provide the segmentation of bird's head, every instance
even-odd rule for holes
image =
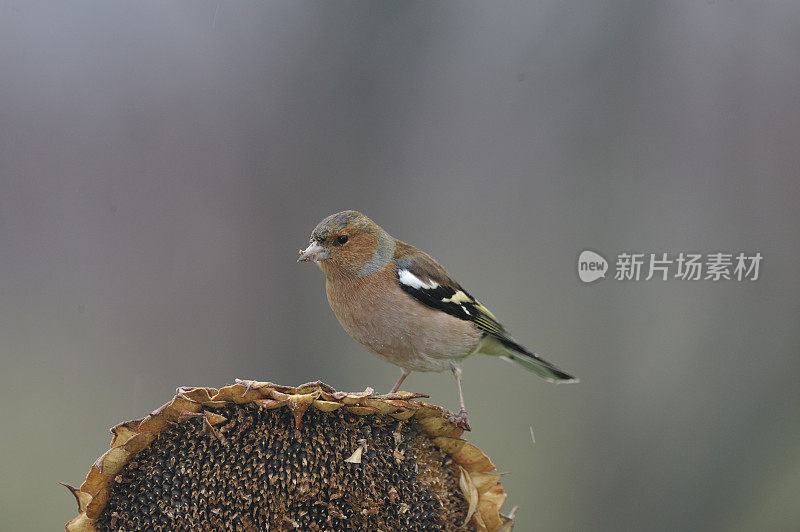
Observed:
[[[337,274],[356,276],[366,275],[375,271],[391,259],[394,248],[394,241],[383,229],[365,215],[357,211],[348,210],[331,215],[320,222],[312,232],[309,246],[300,252],[299,262],[315,262],[328,277]]]

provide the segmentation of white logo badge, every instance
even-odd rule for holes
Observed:
[[[578,261],[578,275],[581,281],[585,283],[590,283],[600,278],[604,278],[608,268],[608,263],[601,255],[589,250],[581,251]]]

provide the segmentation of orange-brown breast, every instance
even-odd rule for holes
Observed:
[[[350,277],[326,271],[326,290],[330,306],[345,330],[357,341],[389,362],[411,371],[441,371],[450,369],[452,361],[464,358],[476,350],[482,334],[471,323],[426,306],[406,293],[398,286],[393,260],[387,266],[380,271],[367,277]]]

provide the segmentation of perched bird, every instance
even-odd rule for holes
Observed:
[[[526,349],[510,336],[492,313],[458,284],[435,259],[414,247],[394,238],[364,214],[356,211],[345,211],[331,215],[321,221],[312,232],[309,246],[300,252],[299,262],[314,261],[326,275],[326,292],[332,310],[347,333],[366,348],[401,368],[402,374],[390,392],[396,392],[407,376],[414,371],[452,371],[458,386],[461,411],[450,420],[469,428],[461,384],[461,360],[475,353],[497,356],[513,361],[551,382],[578,382],[575,378]]]

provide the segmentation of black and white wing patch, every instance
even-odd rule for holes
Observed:
[[[486,333],[501,337],[505,337],[505,330],[490,311],[476,300],[457,283],[438,271],[439,275],[425,275],[412,261],[405,259],[396,259],[397,267],[397,279],[401,289],[429,307],[439,310],[463,320],[472,322],[477,328]]]
[[[449,276],[445,270],[432,258],[424,254],[417,254],[414,260],[403,258],[395,259],[397,267],[396,273],[400,288],[425,305],[472,323],[490,341],[481,343],[480,352],[490,355],[500,356],[517,363],[547,380],[555,382],[577,382],[577,379],[561,370],[519,344],[509,335],[491,312],[477,301]]]

